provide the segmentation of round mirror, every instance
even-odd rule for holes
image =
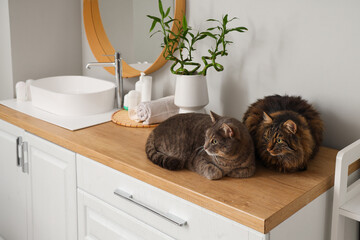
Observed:
[[[98,62],[106,62],[113,61],[113,56],[116,51],[120,52],[123,62],[123,77],[127,78],[139,76],[141,72],[149,74],[161,68],[166,62],[163,56],[162,49],[160,45],[162,40],[161,34],[156,34],[150,38],[149,30],[152,22],[146,15],[159,15],[158,4],[158,0],[84,0],[83,5],[84,25],[87,38],[91,49]],[[185,0],[162,0],[164,9],[171,7],[174,18],[181,20],[185,12]],[[114,68],[107,66],[106,70],[112,74],[115,74]],[[176,32],[175,27],[171,30]]]

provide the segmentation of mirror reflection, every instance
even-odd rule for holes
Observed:
[[[146,15],[159,15],[158,4],[158,0],[99,0],[99,7],[102,23],[108,38],[115,50],[120,52],[125,61],[130,64],[147,62],[150,64],[154,62],[162,51],[160,44],[162,41],[161,34],[156,34],[150,38],[149,30],[152,22]],[[171,7],[171,16],[174,16],[174,0],[162,0],[164,9]]]

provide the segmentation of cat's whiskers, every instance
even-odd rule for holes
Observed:
[[[214,158],[217,163],[221,163],[220,162],[218,159],[218,155],[213,153],[211,153],[206,150],[205,150],[208,155]]]
[[[214,158],[218,165],[219,163],[220,165],[220,162],[217,157],[217,155],[214,155]]]
[[[195,151],[199,153],[203,152],[204,150],[205,152],[204,146],[201,146],[195,149]]]

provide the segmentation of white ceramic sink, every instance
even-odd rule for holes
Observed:
[[[52,77],[39,79],[31,83],[30,90],[31,91],[32,105],[46,111],[63,116],[81,116],[98,114],[110,111],[110,110],[114,109],[115,93],[115,84],[111,82],[103,80],[82,76],[59,76],[57,77]]]

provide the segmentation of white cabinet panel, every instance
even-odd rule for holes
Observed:
[[[22,172],[22,168],[17,165],[17,139],[24,134],[24,130],[0,120],[0,238],[12,240],[22,240],[27,239],[27,223],[26,218],[27,214],[26,205],[26,187],[27,175]]]
[[[77,155],[78,183],[79,188],[96,197],[127,214],[143,222],[176,239],[189,239],[222,240],[220,239],[259,240],[264,239],[264,235],[238,223],[175,196],[152,186],[90,159]],[[169,213],[187,221],[187,225],[179,226],[145,208],[114,194],[115,189],[119,189],[132,195],[133,199],[142,203],[162,213]]]
[[[91,239],[108,240],[127,239],[131,240],[140,239],[158,240],[165,239],[173,239],[158,230],[119,210],[89,194],[88,194],[81,190],[78,190],[79,210],[79,239]]]
[[[30,239],[37,240],[64,240],[66,239],[71,240],[76,239],[77,234],[76,179],[76,164],[75,153],[26,132],[25,139],[28,143],[28,150],[29,172],[30,176],[29,187],[31,190],[29,198],[29,208],[32,209],[30,217],[32,224],[30,235]]]

